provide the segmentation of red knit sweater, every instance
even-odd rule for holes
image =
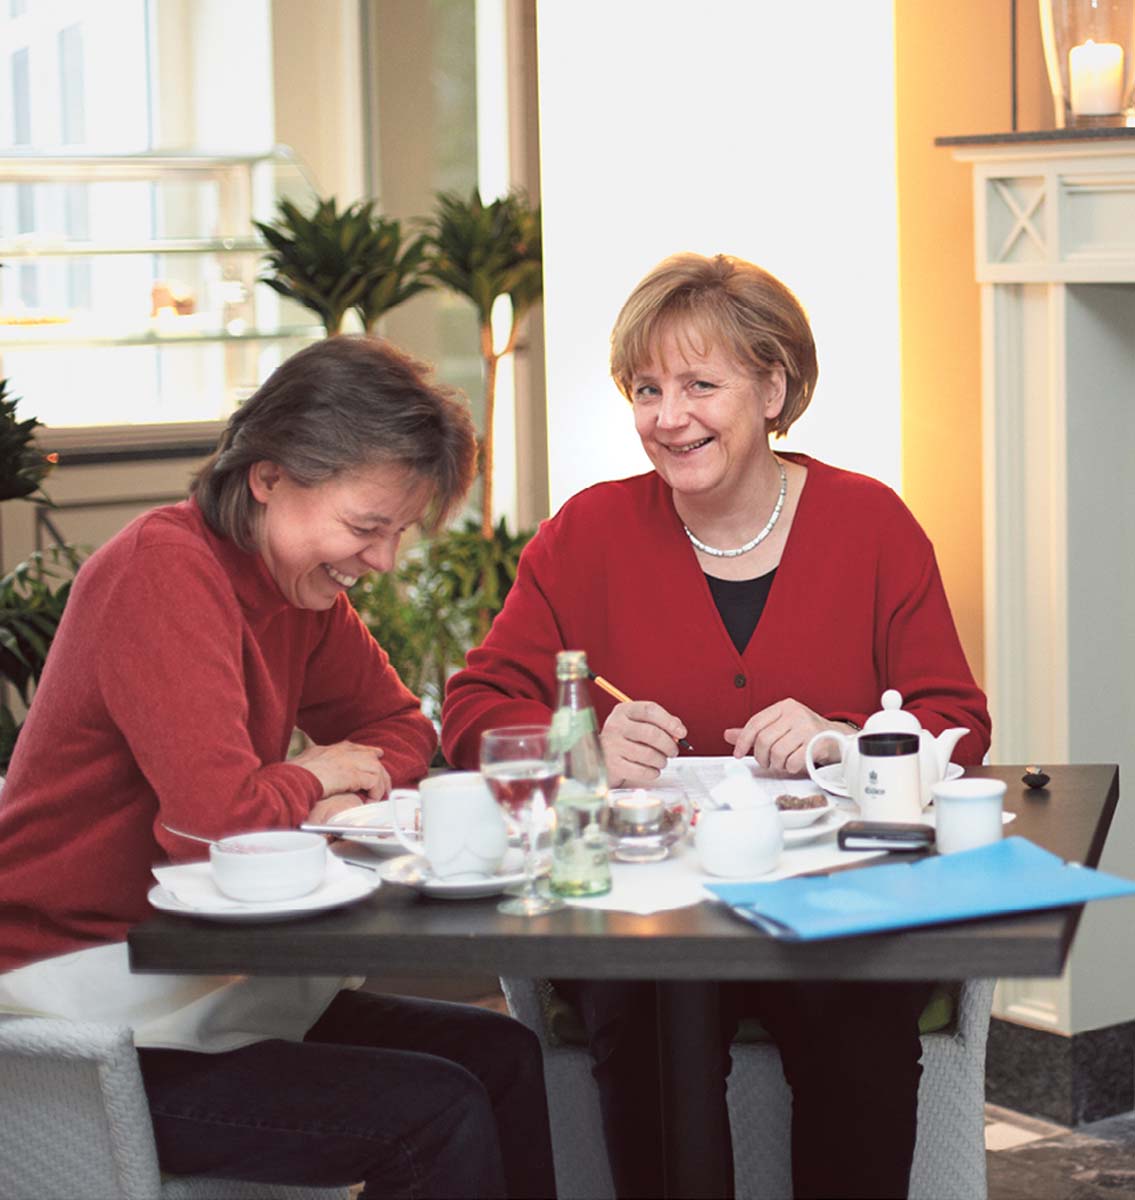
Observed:
[[[737,652],[717,612],[705,577],[684,533],[667,485],[654,473],[592,487],[570,500],[526,548],[514,586],[482,647],[469,653],[467,668],[451,679],[443,712],[442,745],[449,761],[462,768],[476,766],[480,733],[488,727],[546,720],[555,695],[554,654],[565,647],[586,650],[590,667],[636,699],[654,700],[682,719],[697,755],[731,754],[722,734],[775,701],[793,697],[829,719],[862,722],[879,707],[883,690],[896,687],[924,727],[935,733],[954,725],[969,729],[953,757],[960,763],[979,763],[989,746],[990,722],[984,696],[973,681],[953,624],[930,542],[899,498],[883,484],[800,455],[784,455],[808,467],[808,475],[766,607],[743,655]],[[599,689],[591,690],[601,724],[616,703]]]
[[[434,730],[344,596],[327,612],[304,611],[286,603],[260,558],[211,533],[194,501],[145,513],[92,556],[78,576],[0,797],[0,971],[92,944],[121,940],[130,925],[149,915],[150,866],[159,861],[200,858],[200,847],[166,833],[159,821],[212,838],[252,828],[294,827],[321,797],[320,783],[307,769],[284,762],[293,728],[298,725],[319,744],[350,740],[384,747],[384,764],[396,785],[408,784],[425,774],[436,741]]]

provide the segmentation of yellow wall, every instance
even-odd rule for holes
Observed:
[[[898,171],[903,490],[905,498],[935,544],[945,583],[971,666],[980,678],[983,668],[981,525],[981,403],[979,297],[974,279],[973,218],[969,168],[954,162],[948,151],[934,146],[934,136],[1002,130],[1010,128],[1009,47],[1008,16],[994,13],[986,0],[957,0],[949,5],[928,4],[923,0],[895,0],[897,167]]]
[[[1005,132],[1011,128],[1011,47],[1008,4],[994,5],[987,0],[953,0],[948,5],[924,0],[895,0],[897,146],[904,497],[935,544],[950,600],[971,666],[980,679],[983,673],[980,303],[974,276],[973,217],[970,167],[956,162],[948,149],[934,146],[936,136]],[[1018,4],[1018,128],[1051,126],[1051,105],[1047,92],[1035,4]]]

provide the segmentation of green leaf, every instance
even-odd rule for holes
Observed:
[[[510,535],[503,518],[488,540],[481,536],[479,524],[471,521],[416,544],[406,552],[393,572],[361,580],[350,593],[352,602],[406,683],[421,698],[430,716],[439,717],[446,678],[462,665],[468,649],[479,643],[488,624],[501,609],[516,574],[520,554],[531,536],[531,531]]]
[[[0,377],[0,500],[26,498],[38,492],[42,501],[47,499],[41,489],[41,482],[54,466],[54,456],[46,456],[35,446],[35,431],[42,426],[37,418],[17,419],[16,410],[19,400],[8,395],[8,381]]]
[[[279,292],[317,313],[329,333],[337,332],[346,313],[355,307],[366,329],[371,330],[383,314],[429,285],[422,272],[423,250],[418,237],[403,251],[400,222],[376,213],[374,200],[356,202],[339,211],[335,197],[317,200],[310,215],[306,215],[288,200],[280,201],[278,219],[271,224],[253,222],[266,241],[265,270],[260,279]]]
[[[539,210],[531,206],[523,193],[515,190],[485,206],[476,188],[466,200],[452,192],[437,195],[435,213],[425,222],[426,270],[430,277],[474,303],[481,324],[488,322],[495,300],[502,295],[515,295],[527,309],[542,291],[542,254]]]

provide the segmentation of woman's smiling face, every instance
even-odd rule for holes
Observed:
[[[680,330],[670,330],[662,337],[651,360],[632,375],[631,392],[636,430],[655,469],[677,494],[704,497],[720,496],[724,501],[748,477],[768,443],[768,422],[779,413],[784,397],[784,371],[778,365],[760,380],[720,348],[703,346]]]
[[[257,548],[284,598],[296,608],[325,611],[363,575],[372,571],[385,572],[393,567],[400,539],[405,530],[423,517],[430,498],[429,485],[413,472],[395,463],[358,467],[314,486],[302,486],[274,462],[262,461],[251,466],[248,481],[254,497],[261,505],[256,530]]]

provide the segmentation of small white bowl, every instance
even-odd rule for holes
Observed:
[[[811,825],[832,811],[835,805],[831,797],[825,793],[818,793],[814,787],[806,792],[791,792],[787,794],[800,795],[821,794],[826,802],[824,805],[803,809],[778,809],[782,825],[786,829],[798,829]]]
[[[327,864],[327,844],[322,835],[293,830],[278,830],[242,834],[225,838],[210,847],[210,861],[213,878],[218,889],[227,896],[238,901],[263,902],[296,898],[313,892],[324,881]]]

